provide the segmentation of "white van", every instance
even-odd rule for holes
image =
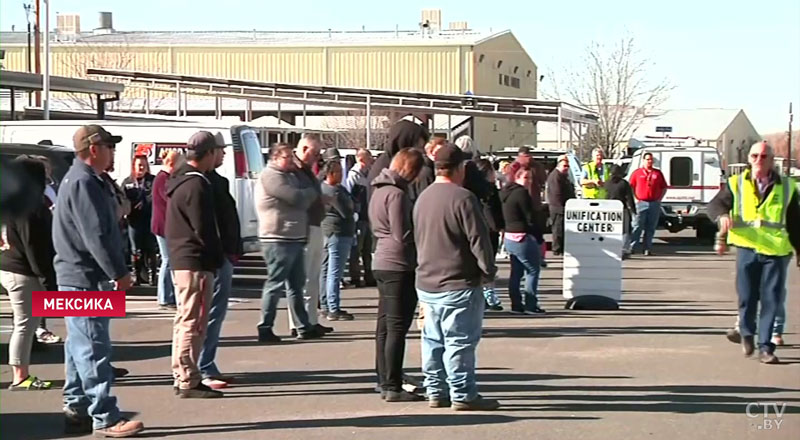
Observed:
[[[201,130],[222,134],[227,147],[223,164],[217,171],[229,180],[231,193],[235,199],[240,221],[245,253],[259,251],[257,236],[258,221],[256,216],[253,197],[255,184],[264,164],[258,132],[249,126],[219,122],[123,121],[52,120],[48,121],[4,121],[0,126],[0,143],[37,143],[48,141],[55,145],[71,146],[73,135],[79,126],[89,124],[101,125],[113,134],[122,136],[122,142],[117,145],[115,156],[115,169],[110,175],[119,182],[130,174],[132,159],[136,150],[147,151],[152,173],[156,174],[161,168],[159,154],[164,149],[176,149],[185,150],[185,145],[191,135]]]
[[[645,152],[653,153],[654,167],[662,171],[669,187],[662,202],[662,218],[664,225],[669,231],[674,233],[689,227],[695,228],[698,240],[712,241],[717,228],[707,215],[707,205],[720,190],[724,177],[721,167],[720,155],[715,148],[694,146],[688,147],[660,146],[658,147],[647,147],[637,150],[633,155],[627,175],[628,181],[635,170],[643,166],[642,157]]]

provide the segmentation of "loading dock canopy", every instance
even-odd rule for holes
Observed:
[[[98,103],[97,111],[98,119],[104,119],[105,111],[105,103],[119,100],[124,88],[123,84],[92,80],[54,76],[50,75],[50,90],[54,92],[77,93],[96,95]],[[11,107],[12,119],[15,108],[15,101],[14,92],[19,90],[24,91],[43,91],[43,75],[30,73],[4,70],[0,76],[0,89],[9,89],[11,93]],[[104,97],[111,94],[111,97]]]
[[[560,101],[551,101],[522,98],[514,98],[406,92],[389,90],[324,86],[263,82],[207,77],[93,68],[86,71],[90,74],[124,81],[128,87],[143,88],[152,91],[175,94],[179,103],[182,95],[197,95],[218,98],[231,98],[249,101],[268,101],[345,108],[367,109],[368,114],[373,109],[395,112],[408,112],[430,114],[466,115],[478,117],[518,119],[564,123],[597,124],[597,114],[588,109]]]

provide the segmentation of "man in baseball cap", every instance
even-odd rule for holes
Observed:
[[[80,127],[76,132],[73,137],[74,148],[76,152],[80,152],[89,149],[91,145],[103,145],[113,147],[122,140],[122,136],[115,136],[110,133],[100,126],[92,124]]]
[[[70,169],[62,180],[53,220],[54,267],[59,291],[101,291],[108,280],[114,280],[114,290],[124,291],[131,287],[132,280],[122,253],[122,240],[115,213],[109,200],[109,190],[101,176],[112,163],[115,145],[122,139],[118,136],[113,136],[97,124],[79,127],[73,138],[76,157]],[[64,397],[65,433],[70,434],[84,434],[94,431],[95,435],[119,438],[135,435],[143,429],[143,423],[124,418],[111,391],[114,374],[110,363],[111,347],[108,317],[73,317],[64,318],[69,335],[65,343],[65,376]]]

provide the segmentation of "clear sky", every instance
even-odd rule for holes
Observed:
[[[406,0],[385,2],[378,0],[339,1],[145,0],[129,1],[51,0],[51,25],[55,26],[55,12],[80,13],[84,30],[96,27],[98,11],[113,11],[114,27],[119,30],[320,30],[359,30],[364,26],[369,30],[415,29],[423,8],[442,8],[442,22],[467,21],[472,29],[512,30],[543,73],[558,72],[580,60],[582,50],[592,41],[612,43],[627,34],[634,37],[642,54],[656,63],[651,72],[654,79],[667,78],[675,87],[665,108],[743,108],[761,134],[786,130],[788,126],[788,101],[794,101],[795,113],[800,114],[800,0],[676,0],[655,2],[638,0],[505,1]],[[0,4],[0,29],[7,32],[14,24],[17,30],[25,30],[24,0],[3,0]],[[800,116],[794,125],[800,127]]]

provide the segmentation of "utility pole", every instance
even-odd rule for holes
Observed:
[[[43,79],[43,90],[44,94],[43,111],[43,120],[49,120],[50,94],[50,36],[50,24],[49,20],[50,4],[50,0],[44,0],[45,6],[45,69]]]
[[[790,101],[789,106],[789,120],[788,143],[787,166],[786,174],[787,176],[791,177],[791,172],[792,150],[792,127],[793,119],[792,104]]]
[[[40,35],[40,0],[36,0],[35,7],[36,18],[34,32],[34,36],[35,56],[34,61],[35,71],[36,75],[41,74],[41,67],[40,63],[41,59],[40,48],[41,48]],[[39,107],[41,106],[41,95],[40,91],[36,91],[36,106]]]
[[[32,8],[32,4],[22,4],[26,14],[27,30],[27,41],[26,64],[26,72],[31,73],[31,55],[32,57],[31,48],[31,21],[30,16]],[[28,106],[32,106],[32,95],[29,91],[28,96]]]

